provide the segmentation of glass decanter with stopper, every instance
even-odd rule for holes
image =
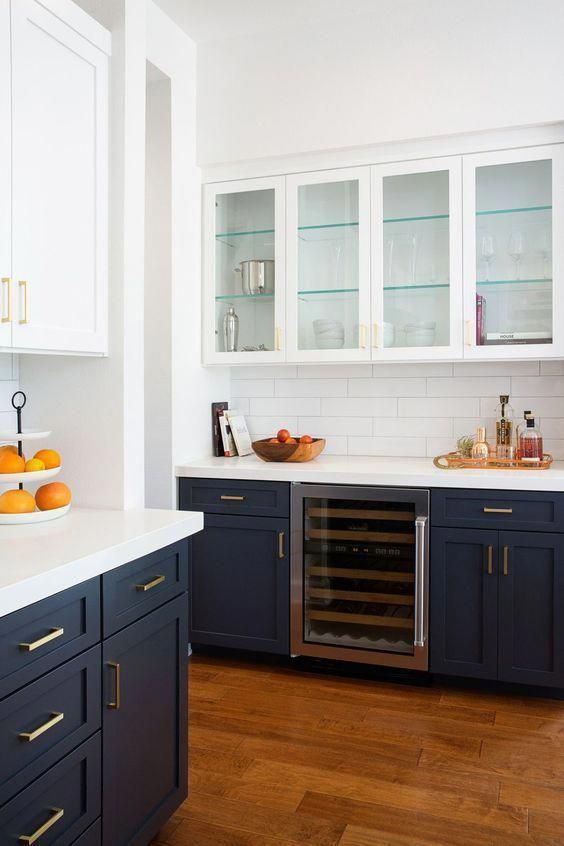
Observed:
[[[500,395],[500,400],[499,404],[496,408],[496,437],[495,454],[497,458],[506,459],[510,459],[514,458],[515,452],[513,441],[513,410],[509,402],[509,395]]]
[[[486,461],[490,454],[490,448],[486,440],[486,427],[477,427],[477,436],[472,449],[472,458],[477,460]]]

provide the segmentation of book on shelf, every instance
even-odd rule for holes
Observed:
[[[211,404],[212,424],[212,451],[214,456],[219,457],[224,457],[224,452],[223,442],[219,419],[222,413],[228,409],[228,402],[224,401],[225,402],[215,402]]]
[[[237,455],[237,451],[235,441],[231,429],[230,423],[224,411],[223,410],[219,416],[220,431],[221,431],[223,446],[223,453],[225,457],[232,457]]]
[[[488,332],[485,337],[485,344],[520,344],[543,343],[552,343],[552,333],[549,331],[536,331],[528,332],[516,331],[514,332]]]
[[[251,439],[245,418],[241,412],[234,410],[224,412],[227,417],[238,455],[242,456],[247,455],[252,453]]]

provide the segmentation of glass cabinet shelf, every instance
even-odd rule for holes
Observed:
[[[486,210],[476,211],[476,216],[500,215],[507,214],[523,213],[534,212],[547,211],[552,209],[552,205],[540,205],[542,206],[523,207],[502,209]]]
[[[260,230],[241,231],[225,232],[216,234],[216,239],[228,238],[246,236],[254,236],[264,234],[273,234],[275,230],[273,229],[264,229]]]
[[[549,278],[537,278],[535,279],[514,279],[492,280],[481,280],[476,283],[477,287],[501,285],[508,285],[512,286],[527,285],[543,283],[547,283],[551,285],[553,279]]]
[[[256,302],[263,301],[271,300],[274,298],[274,294],[259,294],[255,295],[245,294],[227,294],[223,295],[219,295],[215,297],[215,301],[230,301],[235,299],[238,300],[247,300]]]
[[[451,285],[448,283],[429,283],[427,284],[410,284],[404,285],[384,286],[384,291],[395,291],[393,292],[402,291],[424,290],[437,289],[448,289]]]
[[[421,215],[417,216],[403,217],[383,218],[383,224],[400,223],[405,223],[432,220],[449,220],[449,214],[444,214]]]

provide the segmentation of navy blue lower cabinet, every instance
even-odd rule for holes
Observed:
[[[503,531],[499,533],[500,565],[499,588],[499,678],[504,681],[556,687],[564,687],[564,535],[556,534]]]
[[[471,529],[437,529],[431,531],[430,638],[430,670],[437,673],[488,679],[496,679],[498,672],[497,642],[498,598],[498,531]]]
[[[190,585],[191,619],[190,641],[196,643],[289,655],[289,523],[287,519],[206,514],[204,531],[194,536],[190,544]]]
[[[104,693],[103,716],[103,846],[146,846],[185,798],[187,794],[187,680],[188,612],[187,595],[183,594],[124,629],[103,643],[103,685]]]

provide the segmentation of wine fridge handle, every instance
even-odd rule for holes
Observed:
[[[424,647],[426,639],[426,596],[427,566],[428,560],[426,546],[426,532],[427,516],[418,516],[415,521],[416,542],[415,547],[415,638],[414,642],[416,647]]]

